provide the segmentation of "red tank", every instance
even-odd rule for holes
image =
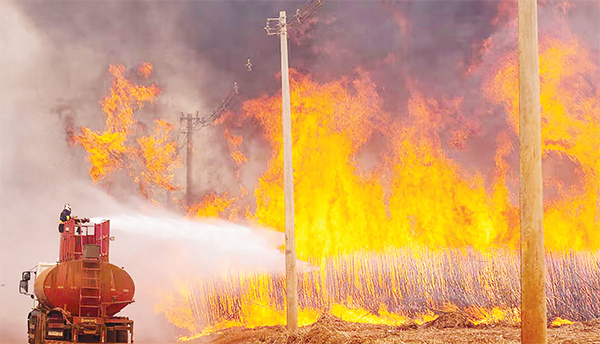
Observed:
[[[125,270],[109,263],[110,224],[108,220],[93,224],[86,219],[72,219],[64,223],[64,230],[60,235],[59,263],[36,274],[34,286],[34,293],[39,302],[29,315],[28,322],[29,344],[80,343],[133,343],[133,321],[127,318],[114,316],[121,310],[133,301],[135,287],[132,278]],[[26,294],[31,272],[24,272],[20,286]]]
[[[82,259],[59,263],[56,267],[43,271],[36,279],[34,286],[35,295],[42,304],[49,308],[60,307],[75,316],[95,316],[102,315],[110,317],[116,314],[133,300],[135,288],[133,280],[127,272],[111,263],[87,261]]]

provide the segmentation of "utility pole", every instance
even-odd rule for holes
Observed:
[[[311,0],[302,10],[298,9],[288,24],[285,11],[280,11],[278,18],[268,18],[265,29],[268,35],[280,35],[282,87],[282,109],[284,177],[285,226],[285,254],[286,276],[286,321],[288,330],[295,332],[298,328],[298,303],[296,257],[294,219],[294,202],[293,189],[294,185],[293,174],[292,149],[291,118],[290,92],[289,85],[288,51],[287,34],[294,24],[300,23],[304,19],[313,14],[316,9],[321,5],[323,0]],[[269,26],[270,22],[277,22],[274,28]]]
[[[543,197],[541,151],[541,128],[539,82],[538,31],[537,6],[537,0],[519,0],[518,11],[519,82],[519,117],[520,197],[521,257],[521,343],[526,344],[547,344],[547,310],[545,288],[545,258],[543,234]]]
[[[238,93],[238,85],[235,81],[232,89],[220,106],[209,115],[205,117],[200,117],[198,112],[194,115],[188,113],[184,116],[183,112],[180,115],[180,134],[186,134],[186,191],[185,200],[188,207],[192,206],[193,202],[192,192],[193,188],[192,170],[193,150],[193,132],[198,130],[212,123],[222,115]],[[186,129],[182,131],[182,123],[185,119],[186,123]]]
[[[278,21],[278,28],[277,32],[272,34],[279,34],[280,38],[281,60],[282,88],[282,110],[283,140],[284,180],[285,222],[285,254],[286,276],[286,320],[288,329],[294,331],[298,329],[297,275],[296,260],[294,218],[293,174],[292,155],[291,116],[288,57],[286,12],[281,10],[278,18],[269,18],[267,24],[267,29],[269,26],[269,21]],[[267,30],[268,34],[272,35],[268,29]]]
[[[192,197],[191,190],[193,190],[192,179],[192,169],[193,147],[193,119],[192,114],[188,113],[186,118],[187,122],[186,148],[186,204],[189,208],[192,204]]]

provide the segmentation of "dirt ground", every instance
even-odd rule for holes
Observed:
[[[404,343],[434,344],[449,343],[492,343],[496,344],[520,343],[520,327],[503,324],[473,326],[453,317],[441,317],[430,323],[419,326],[413,324],[400,327],[396,326],[361,324],[346,322],[332,316],[322,316],[317,322],[301,328],[294,334],[288,333],[284,326],[273,326],[250,329],[244,328],[230,328],[222,331],[193,341],[193,343],[214,344],[276,343],[297,344],[353,344],[368,343],[372,344],[395,343],[399,344]],[[600,319],[583,323],[576,323],[548,329],[548,343],[567,344],[600,344]]]

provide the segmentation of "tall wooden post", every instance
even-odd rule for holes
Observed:
[[[284,176],[285,223],[285,252],[286,274],[286,309],[287,329],[294,331],[298,329],[298,311],[297,288],[296,259],[294,222],[294,187],[292,157],[291,114],[289,81],[288,58],[286,11],[280,11],[280,35],[281,57],[282,89],[282,108],[283,142]]]
[[[192,205],[192,190],[193,186],[192,177],[192,168],[193,146],[193,133],[192,118],[192,114],[188,113],[186,118],[187,122],[187,129],[186,140],[187,144],[186,159],[186,205],[190,208]]]
[[[519,109],[520,119],[519,123],[520,189],[521,262],[521,339],[523,344],[547,344],[547,311],[545,291],[545,261],[543,235],[543,199],[541,149],[541,132],[539,79],[537,0],[519,0],[518,17],[519,77]]]

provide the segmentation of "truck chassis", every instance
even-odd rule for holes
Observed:
[[[51,310],[39,309],[35,309],[30,312],[28,318],[28,344],[35,344],[100,343],[133,343],[133,321],[125,317],[112,317],[108,318],[94,317],[73,317],[63,310],[59,308],[55,308]]]

